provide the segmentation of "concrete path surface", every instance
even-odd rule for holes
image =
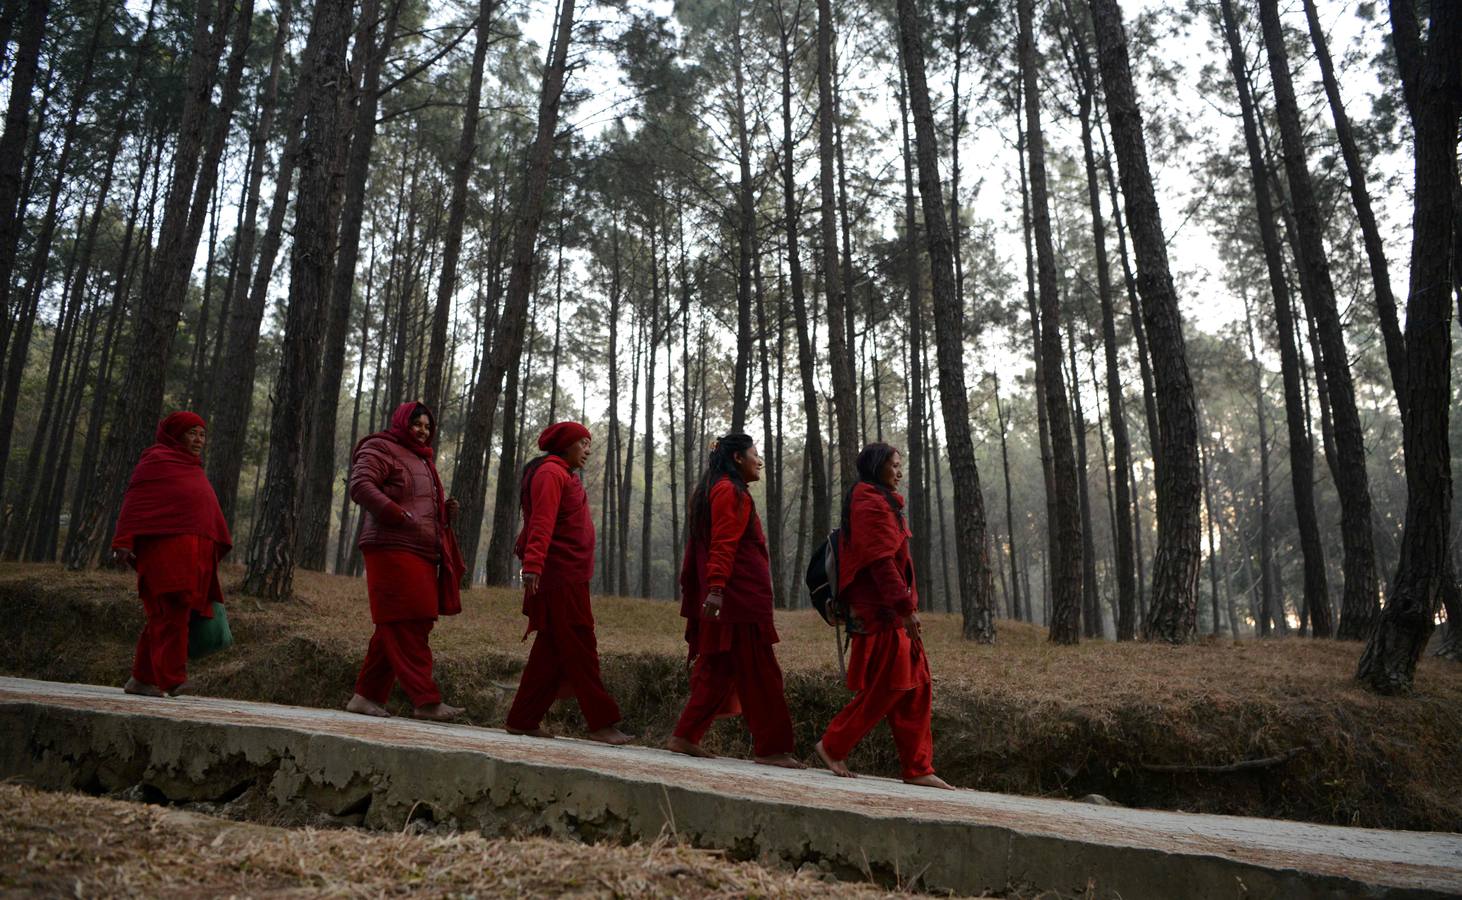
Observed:
[[[612,747],[574,739],[539,740],[484,728],[365,717],[337,711],[208,698],[151,699],[126,695],[116,688],[0,678],[0,775],[48,787],[114,792],[139,785],[177,802],[250,800],[298,817],[399,830],[412,817],[495,834],[546,833],[577,840],[652,840],[667,830],[696,846],[722,848],[734,857],[797,867],[808,864],[843,877],[972,894],[1040,890],[1123,898],[1340,897],[1462,897],[1462,835],[1361,829],[1272,820],[1133,809],[970,791],[940,792],[879,778],[837,779],[825,770],[787,771],[729,759],[700,760],[642,746]]]

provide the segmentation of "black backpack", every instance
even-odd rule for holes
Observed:
[[[838,577],[838,559],[839,529],[834,529],[823,543],[813,550],[805,576],[805,580],[812,604],[828,625],[837,626],[846,622],[846,611],[838,601],[837,595]]]

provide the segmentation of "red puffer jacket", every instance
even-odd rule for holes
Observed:
[[[388,437],[374,436],[362,442],[352,467],[349,485],[350,497],[367,512],[358,545],[363,549],[377,548],[409,550],[435,562],[440,560],[440,527],[436,483],[431,470],[433,463]]]

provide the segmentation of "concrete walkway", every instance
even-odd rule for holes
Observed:
[[[1446,897],[1462,895],[1462,835],[1360,829],[1271,820],[1119,808],[970,791],[940,792],[878,778],[838,779],[821,769],[795,773],[730,759],[698,760],[647,747],[616,748],[573,739],[543,740],[512,736],[499,730],[363,717],[335,711],[206,698],[155,699],[127,696],[116,688],[0,678],[0,775],[52,788],[115,791],[141,784],[175,801],[253,802],[295,817],[398,829],[414,817],[495,834],[546,833],[577,840],[652,840],[666,830],[698,846],[726,849],[732,857],[797,867],[810,862],[839,876],[972,894],[1036,889],[1124,898],[1347,897]]]

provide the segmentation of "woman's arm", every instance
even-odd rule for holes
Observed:
[[[378,520],[387,525],[400,525],[408,519],[407,512],[383,492],[382,488],[395,466],[389,455],[368,445],[361,449],[351,471],[349,490],[351,498],[369,512]]]

